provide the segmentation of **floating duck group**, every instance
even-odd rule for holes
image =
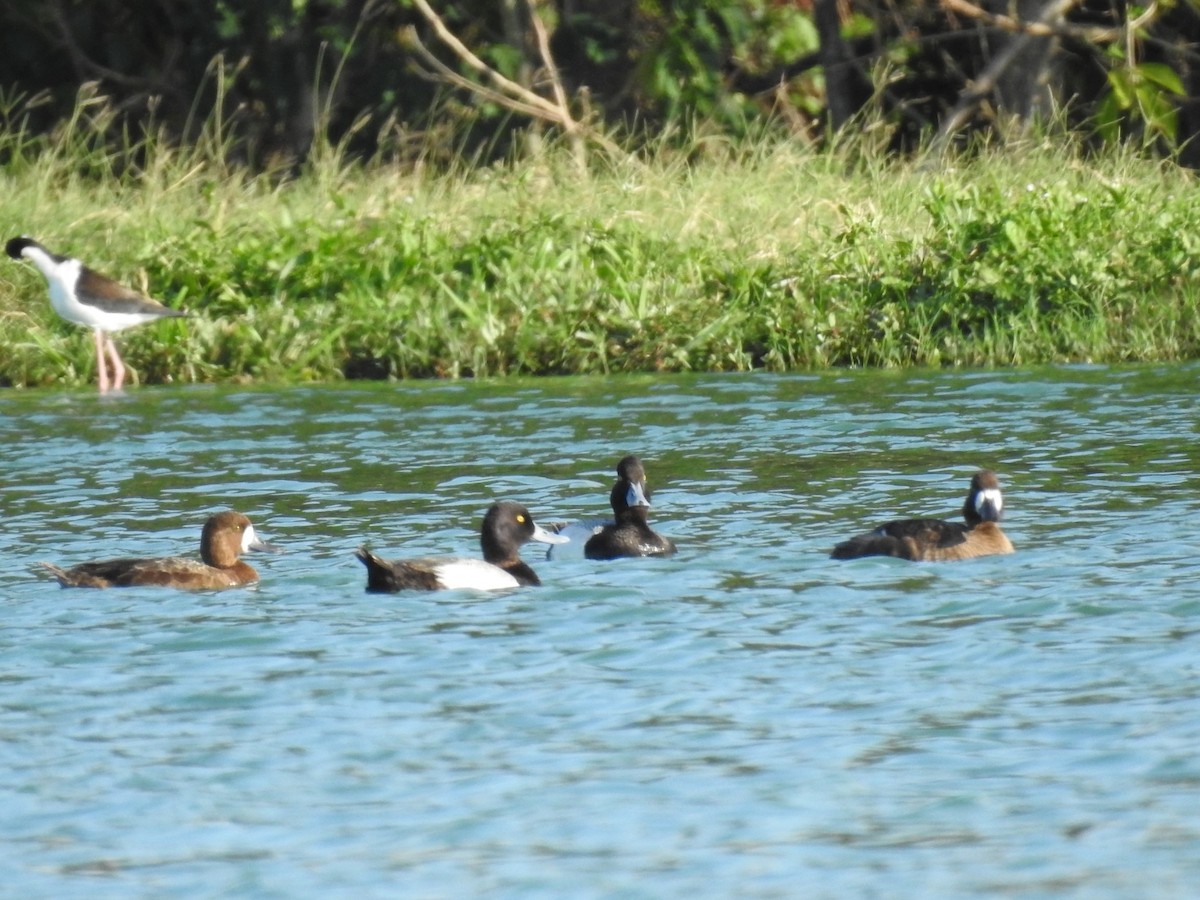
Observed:
[[[637,455],[621,458],[610,497],[613,519],[585,521],[552,529],[541,528],[524,505],[509,500],[494,503],[485,514],[479,534],[483,558],[445,557],[385,560],[362,546],[355,553],[367,570],[367,590],[377,592],[449,589],[495,590],[541,585],[538,575],[520,556],[520,548],[531,541],[552,545],[546,557],[554,558],[554,547],[581,547],[585,559],[608,560],[630,557],[666,557],[677,553],[675,542],[655,532],[648,523],[649,498],[644,467]],[[99,391],[122,391],[126,370],[111,334],[139,324],[191,315],[146,297],[83,265],[80,260],[56,254],[32,238],[21,236],[8,240],[5,253],[15,260],[30,260],[47,280],[52,309],[65,320],[94,330]],[[114,559],[84,563],[65,569],[49,563],[42,563],[64,587],[159,586],[196,589],[222,588],[257,583],[259,574],[239,557],[248,551],[276,549],[260,539],[247,516],[231,510],[212,515],[203,526],[199,560],[183,557]],[[930,518],[895,520],[835,545],[830,557],[843,560],[884,555],[914,561],[948,561],[1015,552],[999,525],[1004,505],[996,473],[983,469],[973,476],[960,523]]]
[[[483,559],[451,556],[387,560],[361,546],[354,554],[367,569],[367,592],[468,589],[486,591],[542,585],[537,573],[520,557],[521,546],[535,541],[554,546],[582,544],[585,559],[608,560],[629,557],[666,557],[677,553],[676,543],[652,530],[646,517],[650,506],[643,465],[635,455],[621,459],[610,498],[615,520],[542,528],[523,504],[508,500],[495,502],[486,512],[479,532]],[[159,586],[198,589],[213,589],[257,583],[257,572],[239,558],[245,551],[277,549],[261,540],[247,517],[233,510],[211,516],[203,528],[199,561],[184,557],[115,559],[83,563],[67,569],[48,563],[41,564],[65,587]],[[890,521],[870,532],[837,544],[830,556],[836,560],[885,555],[915,561],[946,561],[1015,552],[1012,544],[998,526],[1004,504],[996,474],[984,469],[974,475],[964,508],[964,524],[929,518]]]

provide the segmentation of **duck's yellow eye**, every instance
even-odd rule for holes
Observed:
[[[524,524],[526,520],[524,516],[519,513],[516,517],[516,521],[521,524]]]

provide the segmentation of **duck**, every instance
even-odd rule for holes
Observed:
[[[14,260],[28,260],[34,264],[47,281],[51,306],[58,315],[69,322],[93,329],[97,359],[98,388],[101,394],[122,391],[126,369],[111,335],[126,328],[166,318],[190,317],[189,311],[168,307],[156,300],[150,299],[87,267],[78,259],[55,254],[33,238],[19,236],[6,241],[6,254]],[[112,380],[107,376],[106,355],[113,368]]]
[[[565,543],[567,538],[547,531],[537,524],[526,506],[513,501],[498,501],[489,507],[482,522],[480,536],[483,559],[459,557],[434,557],[387,561],[362,546],[354,554],[367,569],[367,592],[396,592],[404,590],[434,590],[471,589],[485,591],[542,585],[532,568],[519,557],[520,546],[532,541],[550,544]]]
[[[614,515],[613,519],[590,519],[557,526],[557,533],[569,539],[567,548],[551,547],[547,558],[561,558],[570,547],[581,548],[584,558],[595,560],[608,560],[627,557],[667,556],[678,551],[673,541],[655,532],[648,524],[647,511],[651,507],[644,465],[637,455],[627,455],[620,460],[616,468],[617,478],[610,492],[610,502]]]
[[[836,545],[831,552],[832,559],[853,559],[868,556],[889,556],[916,561],[941,561],[966,559],[1014,552],[1014,546],[998,525],[1003,513],[1003,501],[999,480],[993,471],[984,469],[973,475],[963,509],[964,524],[931,518],[898,520],[883,524],[871,532],[851,538]]]
[[[209,516],[203,527],[200,545],[200,560],[182,557],[144,558],[124,558],[82,563],[67,569],[48,563],[41,563],[64,587],[88,587],[95,588],[145,586],[155,586],[188,589],[214,589],[255,584],[260,579],[256,570],[239,558],[244,552],[276,550],[274,546],[263,541],[259,538],[249,518],[239,512],[228,510]]]
[[[647,479],[642,461],[635,455],[627,455],[619,461],[616,471],[617,478],[610,493],[610,504],[614,512],[615,522],[604,525],[589,538],[584,546],[584,557],[593,560],[607,560],[629,557],[663,557],[675,554],[678,549],[673,541],[655,532],[648,524],[648,511],[651,506],[648,496]]]

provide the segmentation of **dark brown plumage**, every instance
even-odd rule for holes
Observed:
[[[79,277],[76,283],[76,292],[83,301],[104,312],[117,315],[140,316],[155,318],[185,318],[191,316],[188,311],[167,307],[159,301],[145,296],[108,277],[85,266],[81,266]]]
[[[648,524],[649,501],[646,476],[642,462],[637,456],[629,455],[620,460],[617,467],[617,478],[610,492],[610,503],[616,520],[612,523],[605,525],[589,538],[584,547],[584,557],[595,560],[608,560],[626,557],[667,556],[674,554],[677,549],[673,541],[655,532]]]
[[[999,483],[995,473],[989,470],[981,470],[974,475],[963,509],[964,524],[929,518],[890,521],[869,533],[857,536],[836,545],[831,553],[833,559],[851,559],[869,556],[889,556],[916,561],[941,561],[965,559],[1014,552],[1013,546],[998,524],[1002,515],[1003,503]]]

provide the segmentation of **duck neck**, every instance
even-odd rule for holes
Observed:
[[[541,586],[540,580],[532,568],[522,560],[518,559],[501,567],[516,579],[518,583],[524,586]]]

